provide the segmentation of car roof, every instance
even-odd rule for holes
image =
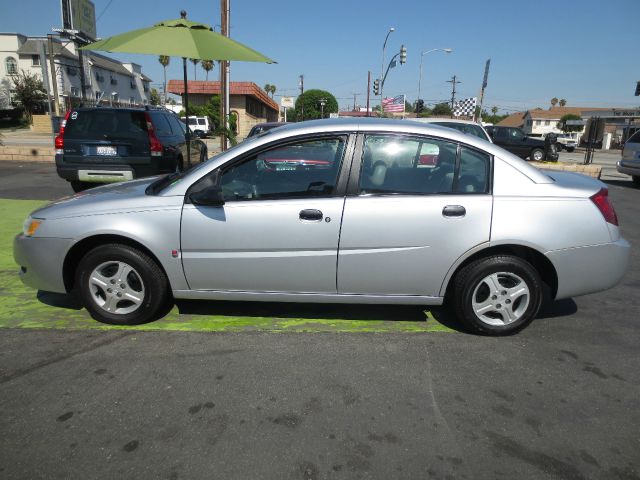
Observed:
[[[421,118],[410,118],[405,120],[417,122],[422,123],[436,123],[440,122],[445,123],[474,124],[474,125],[483,126],[476,122],[471,120],[450,118],[428,117],[423,117]]]
[[[184,182],[179,182],[163,191],[163,195],[184,195],[194,176],[198,178],[234,157],[242,154],[262,145],[266,145],[279,140],[285,140],[292,137],[326,133],[340,134],[357,133],[363,131],[382,134],[389,133],[427,135],[468,145],[498,156],[517,169],[536,183],[548,183],[551,179],[534,167],[529,165],[523,160],[498,146],[474,136],[466,134],[450,128],[423,123],[380,118],[334,118],[290,123],[257,136],[251,137],[188,173],[184,178]]]

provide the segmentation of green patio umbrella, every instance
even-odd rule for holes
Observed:
[[[84,50],[96,50],[116,52],[161,55],[182,57],[185,95],[185,114],[188,122],[187,58],[210,60],[247,61],[269,63],[277,62],[244,45],[228,38],[214,31],[209,25],[190,21],[186,19],[186,12],[182,10],[180,19],[163,21],[158,23],[151,27],[134,30],[100,40],[80,48]],[[189,142],[187,142],[188,156],[190,151]],[[190,136],[190,130],[187,126],[187,135]]]

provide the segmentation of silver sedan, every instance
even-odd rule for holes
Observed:
[[[621,236],[605,184],[577,173],[543,172],[489,142],[450,129],[411,122],[339,119],[292,124],[257,136],[187,172],[102,187],[59,200],[32,213],[14,243],[14,256],[25,284],[51,292],[77,292],[94,319],[111,324],[135,324],[159,318],[176,299],[434,305],[449,304],[457,317],[473,332],[494,335],[510,334],[526,326],[539,311],[545,286],[556,300],[614,287],[628,269],[629,245]]]

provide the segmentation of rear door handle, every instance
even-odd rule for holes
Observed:
[[[319,221],[323,219],[323,215],[322,211],[315,209],[304,209],[299,212],[299,218],[302,220]]]
[[[465,216],[466,212],[466,210],[463,206],[459,205],[448,205],[444,207],[442,212],[443,216],[448,217],[461,217]]]

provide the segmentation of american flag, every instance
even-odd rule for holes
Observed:
[[[405,95],[399,95],[392,98],[388,97],[383,99],[382,104],[384,112],[405,112]]]

